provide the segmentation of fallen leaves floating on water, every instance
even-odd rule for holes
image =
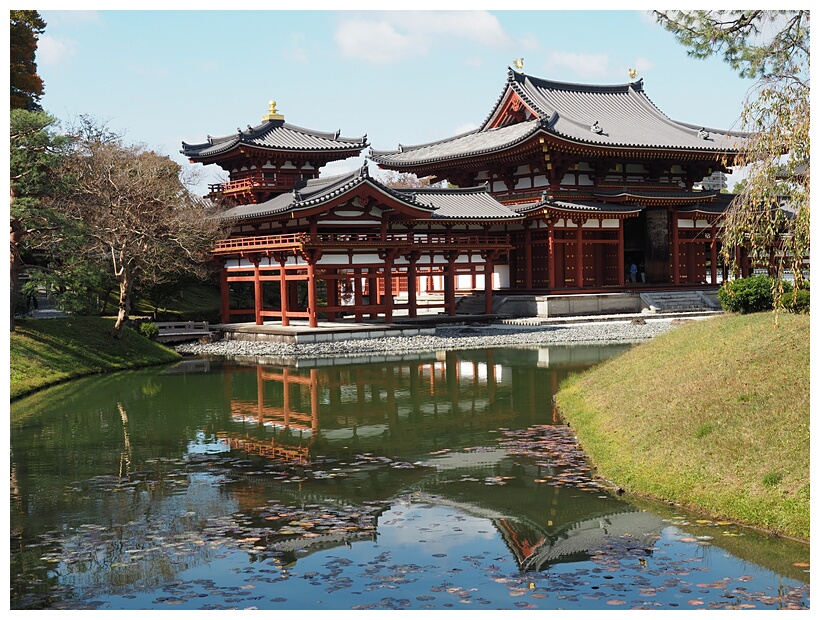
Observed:
[[[497,440],[500,446],[507,449],[512,455],[533,460],[542,472],[535,482],[540,483],[548,483],[558,486],[572,486],[591,489],[604,487],[603,483],[593,479],[587,456],[581,449],[574,434],[567,425],[534,425],[525,429],[517,430],[504,430]]]

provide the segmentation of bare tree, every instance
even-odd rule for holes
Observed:
[[[386,186],[398,189],[418,189],[438,187],[443,187],[443,183],[435,184],[431,184],[431,176],[419,178],[414,174],[407,172],[398,172],[387,170],[379,170],[375,177]]]
[[[88,118],[81,118],[80,127],[75,132],[74,150],[66,162],[65,173],[71,181],[71,191],[59,207],[83,227],[83,251],[89,256],[107,256],[119,286],[118,316],[111,335],[121,337],[132,307],[134,285],[138,281],[145,285],[157,283],[181,273],[205,273],[213,243],[225,234],[224,225],[216,216],[214,205],[189,193],[180,165],[142,145],[129,145]]]

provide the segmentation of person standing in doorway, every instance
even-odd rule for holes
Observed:
[[[630,282],[635,283],[637,280],[637,275],[638,269],[636,264],[634,261],[631,263],[630,270]]]

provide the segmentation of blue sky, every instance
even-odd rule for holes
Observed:
[[[357,137],[366,134],[372,147],[381,150],[428,142],[475,128],[483,121],[503,89],[508,66],[523,56],[525,73],[560,81],[605,84],[627,83],[629,68],[637,68],[652,102],[673,119],[719,129],[735,128],[751,81],[740,79],[721,59],[698,60],[688,57],[685,49],[642,10],[604,11],[501,10],[433,11],[421,2],[412,5],[426,10],[358,11],[354,2],[346,10],[185,10],[185,4],[170,2],[160,6],[179,7],[183,10],[155,10],[149,1],[146,11],[39,10],[47,25],[38,47],[38,70],[45,83],[44,109],[65,122],[85,113],[107,123],[111,129],[124,132],[126,141],[142,143],[188,166],[180,151],[182,141],[194,143],[260,123],[272,98],[288,123],[323,131],[341,130],[341,136]],[[204,175],[197,190],[223,178],[220,168],[196,166]],[[324,175],[359,167],[363,160],[348,160],[325,167]]]

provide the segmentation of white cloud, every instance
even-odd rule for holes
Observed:
[[[69,62],[72,57],[76,55],[77,45],[75,41],[71,39],[58,39],[44,34],[39,37],[37,46],[36,59],[37,63],[46,66],[57,66]]]
[[[48,26],[71,26],[87,24],[103,24],[104,22],[99,11],[93,10],[58,10],[54,11],[40,11],[46,20]]]
[[[638,57],[635,61],[633,66],[639,73],[639,78],[641,73],[648,71],[654,68],[654,63],[646,57]]]
[[[511,39],[494,15],[483,11],[410,11],[397,13],[387,13],[387,18],[393,23],[406,29],[411,36],[422,38],[426,36],[437,35],[447,39],[453,37],[479,43],[485,46],[501,46],[510,44]]]
[[[516,45],[521,47],[524,50],[528,52],[537,52],[541,47],[539,38],[533,34],[528,34],[516,40]]]
[[[309,58],[304,46],[306,39],[305,35],[302,33],[292,33],[289,39],[287,47],[284,50],[284,58],[289,61],[299,64],[306,64],[309,62]]]
[[[420,48],[416,47],[408,36],[398,33],[391,24],[384,22],[378,22],[355,19],[342,22],[337,29],[334,38],[343,55],[351,58],[364,60],[381,65],[387,65],[399,60],[417,55],[421,52]]]
[[[652,11],[653,10],[639,10],[638,12],[641,19],[645,24],[662,27],[657,21]]]
[[[346,16],[339,23],[334,38],[342,54],[346,57],[365,60],[375,64],[386,65],[399,61],[428,54],[434,48],[462,43],[466,41],[492,47],[510,45],[511,39],[494,15],[483,11],[454,12],[450,11],[402,11],[359,14],[350,17]]]
[[[570,69],[576,74],[589,78],[599,78],[607,75],[608,71],[609,57],[605,54],[589,54],[566,52],[553,52],[548,55],[549,65],[563,67]]]

